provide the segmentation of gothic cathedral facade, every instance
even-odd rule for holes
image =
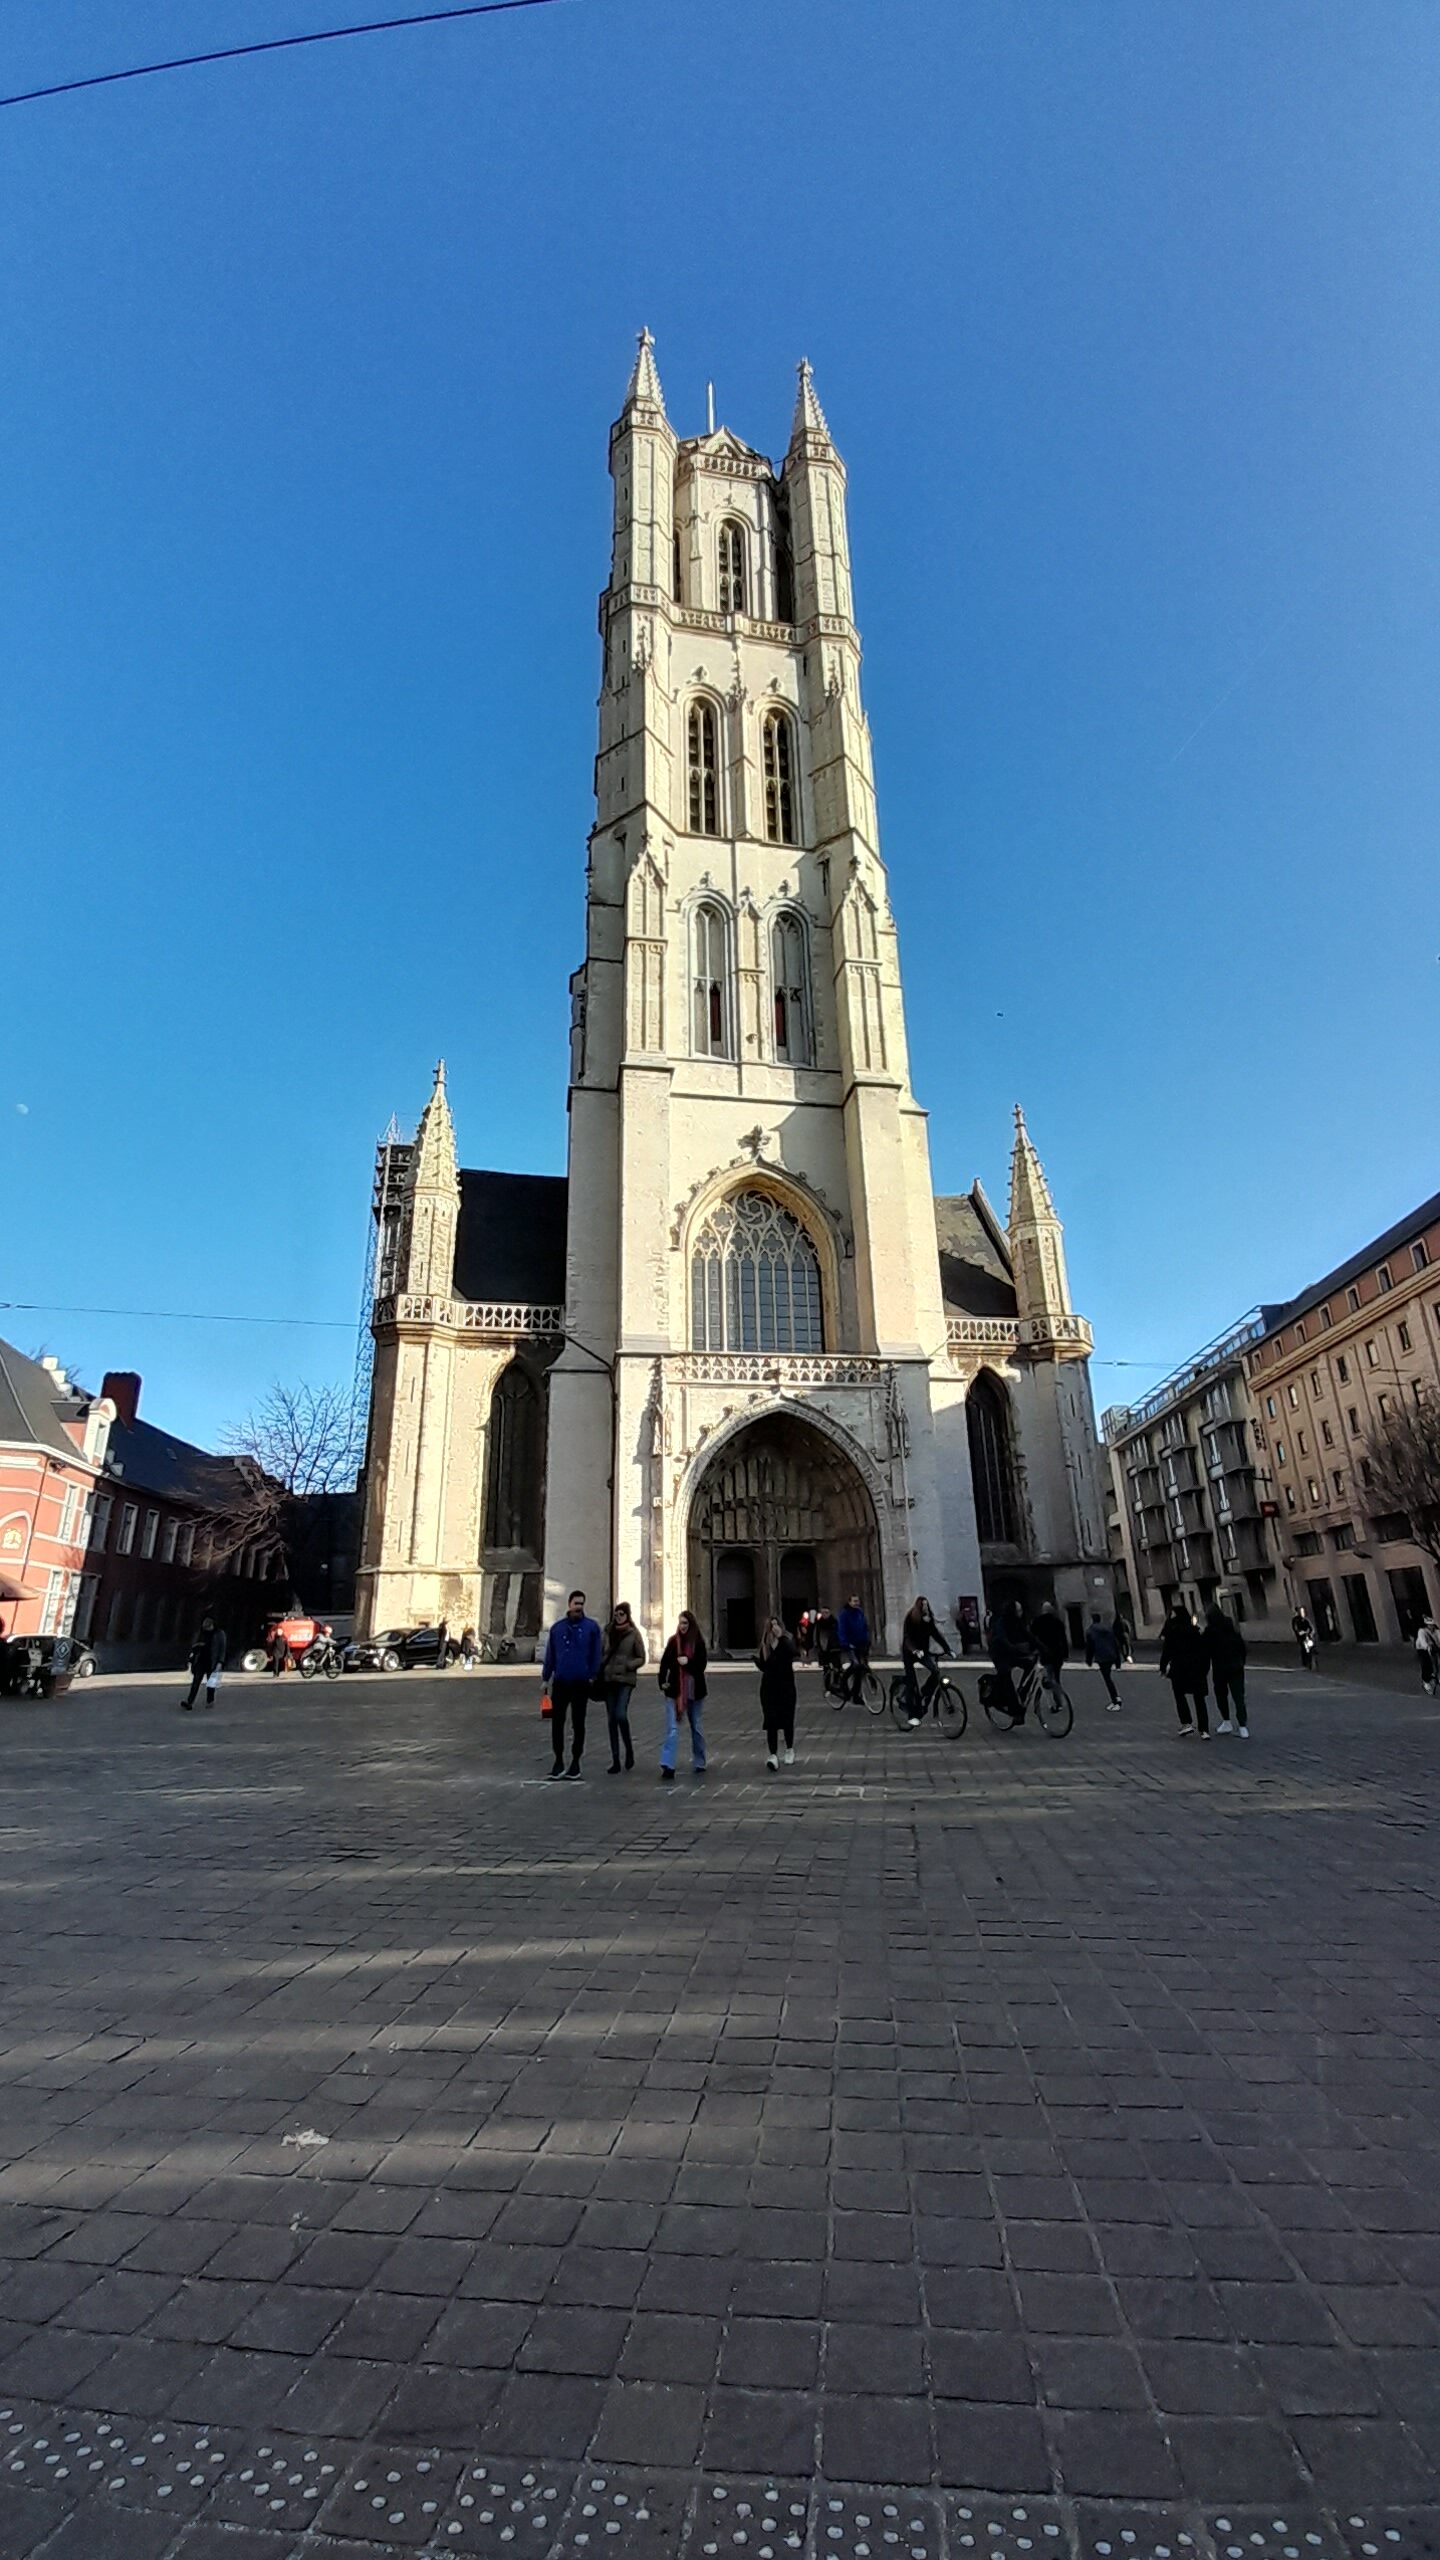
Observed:
[[[653,1646],[688,1606],[716,1651],[752,1652],[765,1619],[861,1594],[878,1640],[894,1648],[911,1599],[974,1622],[1006,1596],[1055,1597],[1072,1621],[1110,1595],[1085,1322],[1071,1307],[1060,1222],[1018,1109],[1006,1222],[982,1193],[934,1197],[926,1120],[910,1086],[898,951],[880,848],[852,598],[844,469],[805,365],[782,469],[722,428],[680,440],[669,422],[648,334],[610,441],[615,540],[601,611],[603,671],[584,962],[573,977],[567,1178],[461,1171],[442,1069],[412,1143],[390,1136],[379,1150],[373,1376],[358,1611],[369,1631],[442,1618],[528,1643],[577,1585],[598,1614],[627,1598]]]

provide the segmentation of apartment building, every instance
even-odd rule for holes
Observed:
[[[1366,1444],[1397,1409],[1440,1392],[1440,1195],[1436,1195],[1288,1304],[1268,1311],[1268,1321],[1244,1351],[1260,1467],[1273,1477],[1278,1545],[1296,1602],[1306,1607],[1323,1643],[1408,1642],[1426,1609],[1440,1609],[1440,1571],[1414,1540],[1408,1516],[1380,1507]]]
[[[1256,1308],[1133,1406],[1109,1408],[1102,1417],[1102,1434],[1109,1463],[1108,1529],[1119,1604],[1137,1634],[1153,1637],[1177,1594],[1199,1615],[1215,1598],[1254,1633],[1288,1632],[1289,1613],[1273,1530],[1277,1504],[1267,1480],[1247,1377],[1247,1359],[1277,1311]]]

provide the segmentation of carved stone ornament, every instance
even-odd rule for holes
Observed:
[[[740,1148],[750,1156],[752,1161],[758,1162],[766,1144],[769,1133],[762,1127],[758,1125],[742,1135],[739,1141]]]
[[[650,626],[643,621],[636,624],[632,653],[632,662],[636,671],[643,674],[650,666],[653,654],[653,644]]]

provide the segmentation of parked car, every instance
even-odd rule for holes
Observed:
[[[426,1666],[434,1669],[439,1663],[440,1628],[434,1624],[410,1629],[391,1629],[369,1638],[352,1641],[345,1649],[344,1657],[346,1670],[377,1669],[392,1672],[399,1669]],[[452,1664],[460,1653],[459,1639],[446,1632],[444,1665]]]
[[[51,1697],[66,1694],[73,1680],[88,1678],[95,1672],[95,1657],[89,1646],[74,1637],[49,1635],[8,1638],[0,1646],[0,1691],[7,1695]]]

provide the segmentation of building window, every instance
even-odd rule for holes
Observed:
[[[519,1361],[513,1361],[500,1376],[492,1397],[488,1428],[487,1471],[484,1541],[486,1552],[525,1552],[538,1567],[543,1541],[545,1411],[543,1391],[532,1373]]]
[[[687,722],[688,818],[690,832],[711,836],[718,834],[718,734],[715,707],[706,700],[694,700],[689,707]]]
[[[163,1527],[160,1545],[160,1561],[167,1564],[172,1563],[175,1558],[179,1527],[178,1519],[172,1515],[166,1518]]]
[[[1385,1420],[1390,1414],[1392,1407],[1392,1401],[1390,1395],[1385,1391],[1380,1391],[1378,1397],[1378,1410],[1381,1421]]]
[[[192,1563],[194,1553],[196,1530],[194,1522],[187,1522],[180,1534],[177,1559],[181,1566],[188,1568]]]
[[[720,528],[718,541],[719,609],[722,614],[743,614],[747,612],[747,550],[745,530],[739,523],[729,519]]]
[[[1016,1543],[1017,1518],[1008,1398],[999,1382],[983,1371],[975,1379],[965,1403],[978,1534],[983,1543]]]
[[[96,1573],[85,1573],[80,1578],[72,1632],[83,1641],[89,1639],[100,1576]]]
[[[778,1060],[794,1065],[810,1065],[813,1061],[813,1050],[807,941],[804,926],[799,916],[786,911],[777,918],[772,929],[771,944],[773,984],[775,1053]]]
[[[1287,1401],[1292,1410],[1298,1410],[1299,1400],[1298,1390],[1292,1382],[1286,1387]]]
[[[1357,1311],[1361,1305],[1359,1288],[1353,1284],[1346,1289],[1347,1309],[1352,1312]]]
[[[118,1544],[118,1554],[127,1556],[133,1551],[137,1516],[137,1506],[131,1503],[124,1503],[121,1510]]]
[[[159,1523],[159,1513],[153,1509],[147,1509],[144,1515],[141,1538],[141,1557],[147,1559],[154,1557]]]
[[[765,831],[767,841],[788,845],[796,844],[794,728],[787,714],[774,709],[766,714],[762,725],[762,753]]]
[[[1294,1336],[1296,1345],[1302,1344],[1306,1338],[1305,1326],[1303,1320],[1296,1323]]]
[[[1309,1500],[1313,1506],[1318,1506],[1322,1498],[1320,1485],[1313,1477],[1306,1481]]]
[[[1294,1488],[1287,1484],[1284,1488],[1284,1496],[1287,1512],[1293,1514],[1297,1506]]]
[[[1373,1469],[1370,1461],[1366,1458],[1362,1457],[1359,1462],[1359,1469],[1362,1483],[1368,1490],[1373,1482]]]
[[[1331,1310],[1328,1304],[1320,1308],[1320,1323],[1323,1330],[1331,1329],[1333,1321]]]
[[[1310,1381],[1312,1395],[1318,1399],[1322,1392],[1322,1381],[1318,1370],[1311,1370]]]
[[[1343,1499],[1344,1491],[1344,1479],[1343,1472],[1337,1469],[1332,1471],[1331,1482],[1336,1500]]]
[[[1302,1429],[1297,1432],[1296,1439],[1297,1452],[1301,1457],[1309,1454],[1307,1433]]]
[[[1286,1451],[1283,1439],[1277,1439],[1275,1446],[1275,1455],[1277,1463],[1283,1466],[1286,1462]]]
[[[1392,1275],[1388,1264],[1383,1264],[1378,1267],[1376,1274],[1377,1286],[1380,1293],[1389,1293],[1393,1286]]]
[[[1418,1273],[1427,1268],[1430,1260],[1427,1245],[1422,1239],[1411,1245],[1412,1270]]]
[[[68,1620],[73,1619],[74,1603],[70,1587],[75,1578],[64,1568],[51,1568],[49,1572],[40,1632],[45,1635],[57,1635],[68,1631]]]
[[[681,536],[678,528],[673,531],[672,544],[672,585],[674,602],[683,603],[682,558]]]
[[[1408,1325],[1403,1319],[1397,1326],[1397,1334],[1398,1346],[1402,1352],[1409,1352],[1412,1347],[1411,1337]]]
[[[707,900],[695,909],[692,921],[693,963],[692,1039],[694,1055],[722,1058],[731,1055],[727,918],[717,905]]]
[[[1349,1375],[1348,1362],[1345,1355],[1341,1354],[1336,1357],[1336,1373],[1339,1383],[1343,1385],[1349,1383]]]
[[[768,1193],[732,1194],[715,1206],[696,1239],[691,1260],[691,1348],[702,1351],[745,1352],[818,1352],[824,1348],[819,1261],[814,1243],[800,1222]]]
[[[1352,1405],[1347,1408],[1347,1422],[1351,1437],[1360,1437],[1361,1427],[1359,1412],[1356,1406]]]
[[[1273,1395],[1266,1395],[1266,1414],[1271,1421],[1275,1420],[1277,1411],[1276,1402]]]
[[[1320,1427],[1323,1445],[1328,1448],[1334,1447],[1334,1435],[1332,1427],[1328,1420],[1322,1418]]]
[[[1364,1346],[1366,1362],[1371,1369],[1379,1367],[1379,1353],[1375,1338],[1371,1338],[1366,1341]]]
[[[66,1483],[56,1541],[62,1546],[69,1546],[75,1543],[77,1520],[81,1499],[81,1488],[73,1483]]]
[[[89,1543],[92,1552],[102,1553],[106,1548],[113,1505],[113,1497],[107,1494],[97,1495],[92,1516]]]
[[[1356,1543],[1354,1525],[1347,1522],[1339,1525],[1331,1532],[1332,1542],[1335,1548],[1340,1551],[1352,1549]]]

